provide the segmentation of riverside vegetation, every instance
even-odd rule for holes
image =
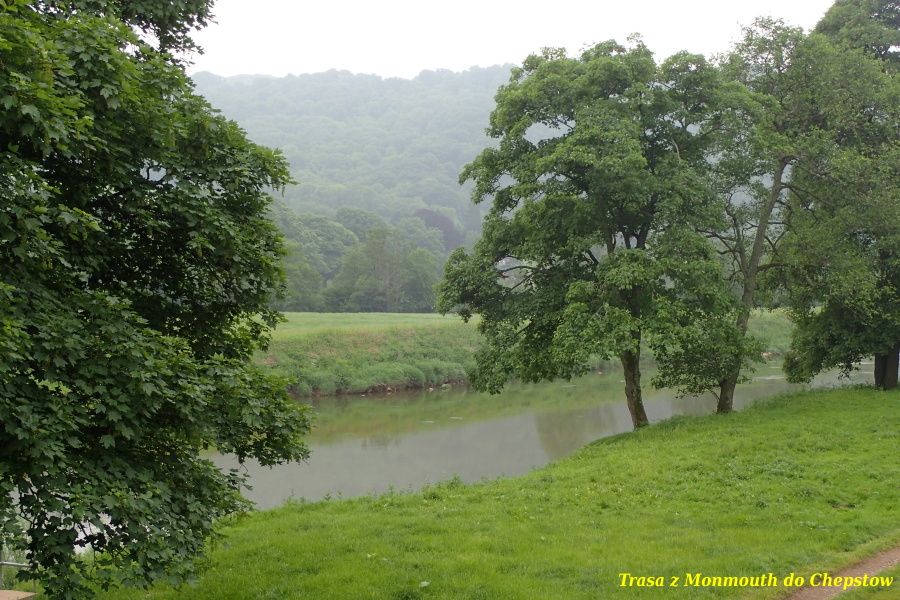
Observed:
[[[291,391],[296,396],[322,395],[433,387],[462,381],[474,364],[474,352],[482,341],[473,323],[464,323],[454,317],[431,314],[363,313],[286,313],[287,321],[277,328],[267,352],[256,355],[258,362],[293,380]],[[781,356],[789,346],[791,324],[784,313],[755,311],[751,317],[750,330],[772,356]]]
[[[288,321],[276,330],[268,351],[257,356],[259,363],[270,366],[276,373],[292,378],[291,390],[294,395],[301,396],[427,387],[463,380],[479,342],[480,335],[475,327],[453,318],[432,314],[360,313],[337,314],[319,313],[287,313]]]
[[[787,595],[786,588],[683,587],[679,590],[620,586],[621,574],[684,579],[686,575],[753,577],[772,572],[776,577],[830,572],[900,541],[896,513],[900,497],[896,479],[900,395],[866,388],[788,394],[764,401],[734,414],[673,418],[658,425],[594,442],[572,456],[522,477],[467,485],[453,479],[414,493],[391,493],[336,502],[298,503],[232,520],[225,529],[226,542],[212,552],[209,571],[191,589],[120,592],[101,596],[104,600],[191,598],[195,600],[260,599],[428,598],[539,599],[622,598],[778,598]],[[885,590],[861,589],[858,598],[884,598]]]

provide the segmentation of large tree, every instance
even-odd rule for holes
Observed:
[[[749,90],[751,100],[743,120],[734,121],[720,139],[725,143],[713,157],[715,185],[719,188],[727,227],[706,233],[716,239],[729,264],[727,275],[742,303],[735,325],[745,338],[750,310],[758,305],[765,273],[798,259],[779,256],[792,223],[799,224],[814,192],[809,185],[810,176],[823,184],[818,190],[840,195],[847,194],[846,182],[851,179],[841,149],[858,143],[885,114],[887,96],[879,85],[879,72],[858,52],[848,52],[820,35],[805,35],[802,30],[771,19],[759,19],[744,31],[744,37],[722,63],[723,73]],[[721,356],[722,376],[718,386],[718,412],[731,411],[734,393],[747,357],[745,351]]]
[[[880,0],[841,0],[833,6],[815,29],[831,41],[832,79],[810,81],[810,92],[819,104],[813,118],[833,132],[826,152],[818,152],[812,161],[792,173],[788,208],[790,212],[779,273],[795,325],[791,348],[784,364],[790,380],[807,381],[823,369],[838,367],[848,373],[860,360],[875,355],[874,384],[889,390],[897,386],[900,345],[900,166],[900,118],[897,44],[900,24],[897,3]],[[838,103],[845,108],[840,111],[821,109]]]
[[[441,312],[457,311],[466,319],[477,312],[486,341],[472,376],[476,387],[496,392],[510,376],[530,381],[582,374],[594,360],[618,356],[624,368],[626,397],[635,428],[648,423],[641,396],[640,355],[645,343],[664,358],[684,357],[683,344],[711,347],[716,343],[699,343],[699,337],[732,333],[724,317],[731,307],[709,244],[694,232],[696,227],[714,227],[713,194],[705,176],[707,151],[725,111],[719,108],[727,95],[714,69],[697,55],[679,54],[657,66],[650,51],[639,42],[629,49],[612,42],[594,46],[575,59],[554,48],[529,57],[498,93],[488,134],[500,141],[467,166],[460,180],[474,180],[473,200],[493,202],[480,239],[470,254],[459,248],[447,262],[439,303]]]
[[[237,474],[224,474],[199,454],[211,447],[270,465],[307,456],[301,437],[309,425],[306,410],[290,402],[283,383],[250,366],[249,360],[279,316],[267,306],[282,284],[280,237],[265,216],[269,199],[262,190],[288,181],[286,164],[276,153],[249,143],[238,126],[218,116],[194,93],[175,54],[190,46],[189,31],[209,18],[209,1],[103,1],[29,2],[5,1],[0,20],[0,186],[0,516],[4,545],[21,548],[32,568],[26,574],[40,580],[50,598],[85,598],[95,589],[117,584],[144,585],[163,579],[176,584],[192,577],[217,519],[241,507]],[[78,549],[91,546],[97,553],[79,559]]]

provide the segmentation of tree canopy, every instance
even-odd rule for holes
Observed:
[[[716,151],[708,156],[724,217],[722,230],[706,232],[726,259],[726,276],[740,302],[736,323],[739,337],[745,340],[750,310],[758,306],[762,274],[773,265],[788,217],[783,208],[791,191],[789,183],[792,173],[810,166],[824,150],[831,135],[828,124],[817,122],[814,116],[819,108],[832,112],[842,110],[833,92],[817,98],[813,89],[834,73],[834,49],[827,45],[819,47],[798,28],[791,27],[780,21],[766,18],[757,20],[743,30],[744,36],[721,62],[722,76],[739,85],[745,91],[745,99],[732,107],[737,117],[728,123]],[[746,365],[746,344],[736,343],[733,350],[720,357],[721,377],[716,390],[719,412],[731,411],[736,386]]]
[[[441,277],[441,265],[447,256],[442,230],[428,225],[419,216],[400,219],[396,226],[389,225],[376,214],[355,207],[344,207],[338,210],[334,219],[319,214],[297,213],[276,200],[269,215],[284,234],[289,253],[284,259],[287,273],[287,293],[271,305],[277,309],[291,311],[374,312],[432,312],[434,308],[434,286]],[[450,225],[452,232],[452,222],[438,220],[438,224]]]
[[[787,303],[796,325],[784,366],[790,380],[807,381],[823,370],[838,367],[849,373],[859,361],[875,355],[874,384],[889,390],[897,385],[900,344],[900,191],[897,167],[900,162],[900,114],[896,46],[899,22],[896,3],[855,1],[836,3],[815,29],[825,35],[813,36],[809,55],[824,68],[819,76],[810,78],[808,69],[803,72],[810,109],[805,117],[828,135],[820,135],[815,148],[791,175],[783,253],[777,260]]]
[[[675,346],[697,334],[714,335],[730,329],[721,318],[732,309],[710,247],[694,229],[715,224],[714,195],[705,178],[705,152],[722,111],[723,92],[714,69],[702,57],[681,53],[657,66],[650,51],[639,42],[629,49],[609,41],[572,58],[553,48],[529,57],[498,93],[489,132],[500,144],[486,149],[464,170],[461,180],[474,180],[474,201],[492,200],[481,238],[470,255],[459,248],[448,261],[439,303],[440,311],[458,311],[465,319],[478,312],[487,347],[478,353],[474,384],[494,392],[511,376],[530,381],[583,374],[592,359],[618,356],[625,369],[626,393],[635,427],[648,423],[641,399],[640,352],[643,341],[671,358],[680,355]],[[699,326],[705,320],[718,326]]]
[[[889,63],[894,68],[900,67],[900,5],[894,0],[837,0],[815,27],[814,32],[822,34],[847,47],[861,49],[872,57]]]
[[[4,199],[0,209],[0,519],[4,543],[22,548],[31,567],[26,576],[39,578],[50,598],[85,598],[95,589],[118,584],[145,585],[161,579],[177,584],[191,578],[218,519],[242,507],[237,473],[224,474],[199,454],[211,447],[270,465],[308,455],[300,437],[309,427],[307,412],[287,397],[284,383],[250,366],[249,359],[280,316],[268,306],[283,284],[281,238],[265,214],[270,201],[264,190],[288,183],[287,165],[277,153],[248,142],[243,132],[197,96],[173,52],[190,46],[189,30],[207,21],[210,2],[187,1],[6,2],[0,20],[0,184]],[[80,560],[75,553],[86,546],[98,551],[91,560]]]
[[[283,200],[297,212],[322,214],[331,217],[342,207],[360,208],[376,214],[392,225],[422,209],[434,210],[450,219],[456,228],[468,236],[466,240],[445,239],[453,247],[475,241],[483,214],[468,202],[469,189],[458,186],[457,177],[464,165],[475,157],[485,142],[484,131],[495,91],[507,79],[510,65],[471,69],[458,74],[447,70],[424,71],[412,79],[389,78],[338,71],[282,77],[251,76],[219,77],[206,72],[194,75],[198,91],[227,116],[243,126],[254,141],[282,149],[291,166],[291,175],[298,183],[286,187]]]

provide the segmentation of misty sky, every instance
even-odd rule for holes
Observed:
[[[811,29],[834,0],[753,0],[749,2],[722,0],[549,0],[454,0],[450,2],[431,2],[420,0],[331,0],[323,2],[296,0],[216,0],[216,22],[194,36],[206,54],[194,57],[195,65],[189,72],[206,70],[221,75],[260,73],[278,75],[322,72],[334,68],[389,77],[412,78],[424,69],[466,70],[470,67],[521,62],[527,55],[545,46],[564,47],[573,55],[586,46],[612,38],[624,43],[629,35],[639,31],[645,43],[660,59],[683,49],[707,55],[725,51],[740,34],[740,26],[748,24],[757,16],[779,17],[796,26]]]

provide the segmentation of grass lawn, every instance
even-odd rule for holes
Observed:
[[[756,588],[683,585],[687,574],[709,577],[757,577],[771,572],[779,582],[792,573],[803,576],[838,569],[866,555],[900,543],[900,463],[900,392],[845,389],[808,392],[775,398],[727,416],[679,417],[637,432],[600,440],[569,457],[523,477],[468,485],[452,480],[415,493],[397,493],[340,501],[294,504],[239,519],[225,527],[226,541],[211,553],[211,569],[196,586],[178,591],[164,588],[104,595],[103,600],[139,598],[208,600],[251,599],[505,599],[513,600],[639,598],[781,598],[793,591],[783,586]],[[620,585],[624,572],[637,577],[664,577],[665,588]],[[898,582],[889,590],[857,592],[860,599],[897,597]],[[667,586],[678,576],[678,588]]]

